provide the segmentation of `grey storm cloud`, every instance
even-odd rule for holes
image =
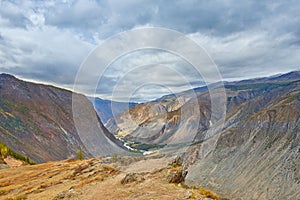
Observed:
[[[275,1],[269,0],[261,1],[213,0],[209,1],[199,0],[155,0],[151,1],[141,0],[89,0],[40,1],[34,0],[22,1],[0,0],[0,72],[11,73],[22,78],[52,83],[64,87],[72,89],[72,85],[82,62],[96,46],[111,36],[120,32],[141,27],[160,27],[173,29],[183,33],[195,41],[207,51],[218,66],[224,80],[236,80],[246,78],[276,74],[299,69],[300,57],[300,3],[296,0],[287,0]],[[195,75],[192,70],[188,70],[187,64],[183,60],[171,56],[163,52],[158,51],[154,52],[141,52],[136,55],[129,55],[126,60],[122,58],[109,68],[105,77],[96,90],[97,95],[108,98],[113,88],[132,67],[156,63],[170,66],[187,76],[193,88],[203,84],[201,77]],[[185,83],[178,83],[178,80],[165,80],[164,70],[157,74],[156,79],[169,84],[173,82],[173,90],[180,91],[185,89]],[[149,87],[140,90],[145,98],[161,95],[165,90],[160,87]],[[86,93],[90,94],[93,90],[86,80],[82,85]],[[138,75],[132,75],[136,81],[145,77]],[[128,87],[134,86],[135,81],[127,81]],[[140,94],[133,98],[139,99]],[[168,38],[162,38],[162,42]]]

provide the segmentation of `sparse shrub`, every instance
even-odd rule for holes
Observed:
[[[213,192],[209,190],[202,188],[201,189],[200,187],[199,192],[204,198],[209,198],[218,200],[220,197]]]
[[[27,200],[28,199],[26,195],[24,194],[22,195],[20,195],[15,198],[15,200]]]
[[[6,190],[0,190],[0,195],[4,195],[8,192]]]
[[[27,157],[20,154],[10,149],[9,147],[2,143],[0,143],[0,150],[1,158],[3,159],[7,157],[8,156],[10,156],[18,160],[24,161],[26,163],[32,165],[37,164],[31,160]]]
[[[77,157],[80,161],[81,160],[83,159],[83,155],[82,150],[79,150],[77,153]]]
[[[119,159],[119,155],[117,154],[113,154],[112,157],[112,162],[117,162]]]
[[[1,143],[0,144],[0,150],[1,158],[3,159],[7,157],[9,153],[9,148],[5,145]]]

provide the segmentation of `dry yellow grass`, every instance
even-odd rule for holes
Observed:
[[[220,197],[218,195],[211,191],[203,188],[201,188],[200,187],[199,192],[203,197],[208,198],[215,199],[219,199]]]
[[[2,193],[0,195],[0,199],[7,199],[11,198],[15,199],[23,194],[29,198],[27,199],[51,199],[61,192],[70,190],[70,188],[74,188],[78,189],[88,184],[95,182],[102,181],[107,176],[114,175],[118,173],[114,168],[102,164],[96,159],[89,159],[91,160],[76,161],[70,162],[66,161],[58,162],[50,162],[48,163],[30,166],[23,166],[16,168],[11,168],[0,170],[0,185]]]
[[[169,184],[165,179],[173,168],[167,165],[168,159],[165,160],[166,164],[162,166],[163,159],[152,159],[132,162],[129,166],[121,166],[117,163],[111,163],[113,160],[103,159],[90,159],[84,160],[53,162],[30,166],[23,166],[16,168],[11,168],[0,170],[0,199],[36,199],[40,200],[47,199],[69,199],[76,200],[93,199],[106,200],[117,199],[121,200],[132,199],[142,200],[159,199],[169,200],[182,199],[193,199],[194,197],[198,199],[202,196],[197,189],[187,189],[175,184]],[[121,184],[121,180],[125,177],[127,173],[135,171],[144,177],[142,181],[130,183],[125,185]],[[150,165],[155,166],[151,170]],[[143,166],[146,168],[143,170]]]

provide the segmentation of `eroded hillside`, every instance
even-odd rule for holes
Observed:
[[[120,150],[120,146],[107,142],[107,138],[113,140],[116,144],[120,144],[106,129],[100,121],[90,101],[83,95],[73,93],[69,91],[51,86],[26,82],[6,74],[0,74],[0,141],[15,151],[29,158],[38,163],[47,161],[60,160],[76,156],[78,151],[82,151],[84,156],[92,156],[89,151],[83,143],[82,138],[78,131],[78,128],[82,129],[86,135],[96,135],[101,145],[97,150],[97,154],[104,155]],[[74,121],[72,102],[77,101],[77,108],[80,112],[77,117],[77,127]]]
[[[188,170],[187,181],[188,185],[204,186],[222,193],[228,193],[232,199],[300,199],[300,183],[299,179],[300,169],[300,132],[299,128],[300,112],[300,72],[292,72],[287,74],[269,78],[262,78],[229,83],[225,83],[225,89],[227,97],[227,111],[224,123],[216,127],[212,126],[210,94],[207,88],[201,88],[161,98],[153,102],[147,103],[131,108],[129,112],[121,114],[115,121],[119,122],[119,129],[115,128],[117,123],[108,128],[125,139],[139,145],[143,143],[158,144],[165,144],[182,131],[182,126],[186,132],[197,130],[192,143],[184,154],[185,163]],[[154,137],[143,138],[144,130],[150,132]],[[133,125],[129,126],[125,123],[128,116]],[[194,92],[197,96],[197,101],[190,99]],[[188,126],[180,124],[180,120],[187,122]],[[194,120],[196,115],[200,115],[200,120]],[[179,103],[178,98],[186,100]],[[182,109],[187,114],[183,114]],[[198,107],[199,111],[194,110]],[[163,128],[156,130],[157,127]],[[160,122],[159,126],[155,126]]]

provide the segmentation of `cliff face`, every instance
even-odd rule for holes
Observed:
[[[192,91],[185,92],[175,95],[171,95],[161,98],[156,101],[132,107],[129,112],[120,114],[109,128],[117,134],[122,133],[125,139],[136,142],[160,144],[170,143],[175,138],[180,138],[180,135],[196,131],[196,135],[191,139],[194,143],[184,152],[184,162],[189,171],[186,180],[187,184],[209,188],[234,199],[300,199],[300,131],[299,127],[300,113],[300,72],[293,72],[276,77],[257,79],[235,82],[225,84],[227,99],[227,110],[224,125],[221,129],[214,129],[211,125],[212,118],[211,101],[206,87],[193,90],[197,96],[197,102],[191,98]],[[181,120],[186,122],[186,125],[179,124]],[[126,123],[130,118],[131,126]]]
[[[14,150],[28,157],[37,162],[43,162],[53,160],[60,160],[75,156],[78,151],[82,150],[84,156],[92,156],[89,149],[88,150],[82,140],[85,136],[79,134],[75,126],[72,107],[72,98],[78,100],[84,111],[78,118],[82,117],[82,122],[79,126],[88,132],[85,134],[94,134],[102,137],[105,148],[109,148],[109,146],[105,146],[107,137],[114,139],[98,119],[93,121],[87,120],[87,116],[95,116],[96,114],[92,105],[86,97],[82,95],[73,93],[69,91],[51,86],[31,83],[19,80],[12,76],[5,74],[0,74],[0,140]],[[98,155],[109,153],[98,148]],[[112,153],[114,148],[119,149],[118,147],[112,147]],[[103,145],[100,142],[99,146]]]
[[[158,144],[162,145],[167,144],[172,144],[184,142],[191,143],[199,130],[207,130],[210,125],[209,119],[210,117],[210,102],[206,99],[197,100],[189,98],[183,98],[178,101],[175,97],[168,100],[158,101],[141,104],[135,106],[115,117],[109,120],[106,126],[110,131],[126,140],[137,143],[154,144]]]
[[[205,158],[201,157],[200,151],[202,144],[192,145],[185,155],[185,161],[189,168],[189,173],[187,177],[187,183],[191,185],[202,185],[217,190],[222,193],[230,195],[234,199],[300,199],[300,131],[299,127],[300,113],[300,85],[299,85],[291,91],[282,95],[279,99],[273,99],[269,105],[259,111],[252,114],[252,109],[247,110],[256,104],[251,101],[244,104],[239,108],[244,112],[249,112],[248,116],[235,121],[234,125],[224,130],[221,134],[216,143],[215,149]]]

